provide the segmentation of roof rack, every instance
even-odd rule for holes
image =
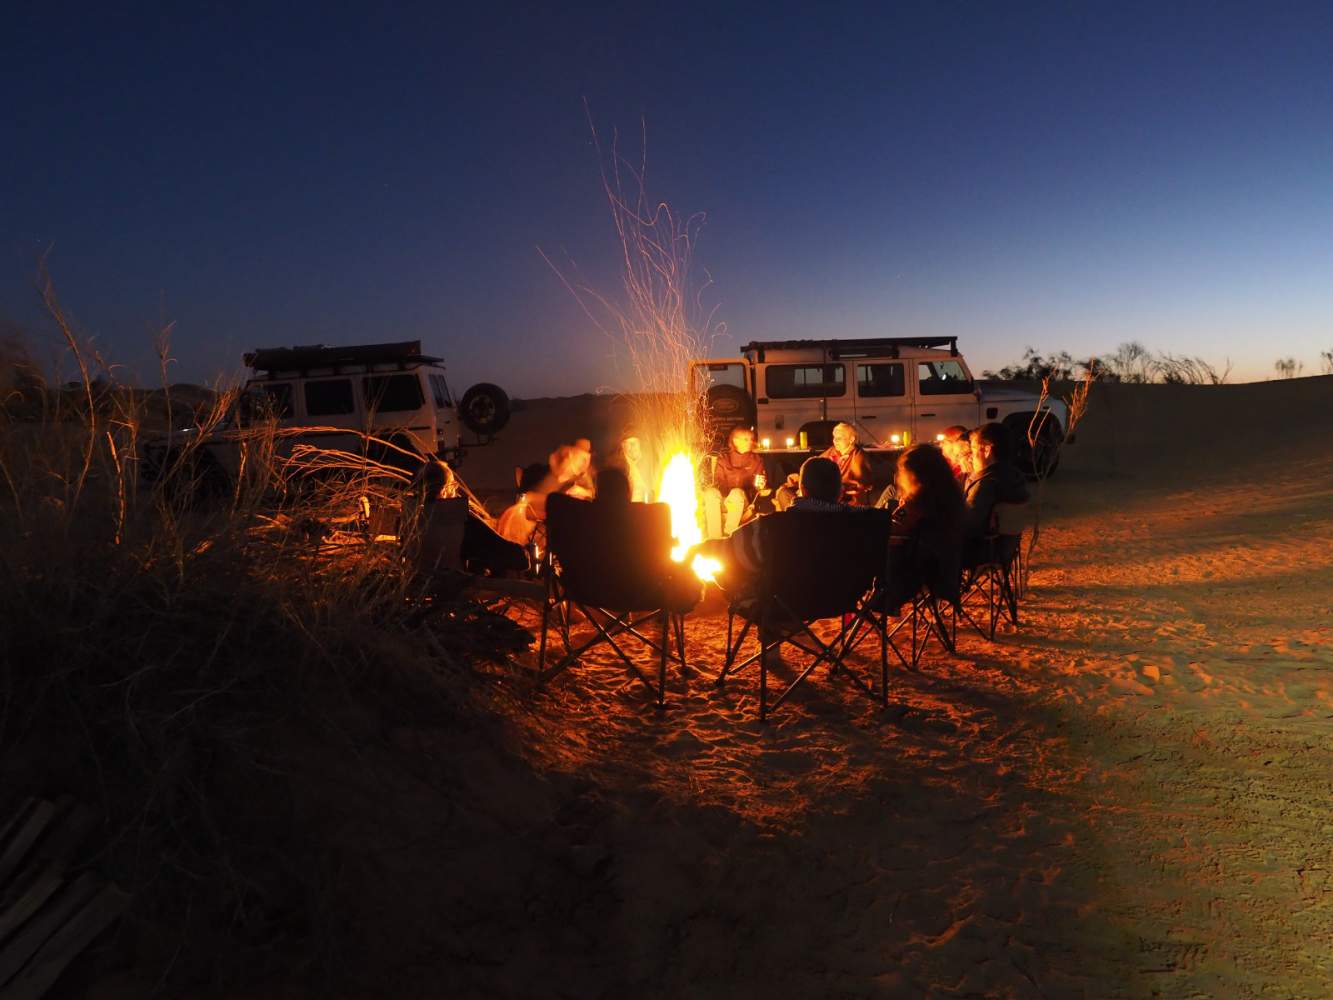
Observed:
[[[403,366],[414,363],[438,363],[443,359],[422,354],[420,340],[401,342],[342,346],[312,345],[259,349],[243,354],[243,362],[255,371],[303,371],[311,369],[388,363]]]
[[[834,360],[844,357],[886,356],[897,357],[901,348],[932,349],[947,348],[954,357],[958,355],[956,336],[939,336],[935,337],[899,337],[847,339],[767,341],[755,341],[741,347],[741,353],[758,352],[762,362],[765,351],[772,350],[822,349]]]

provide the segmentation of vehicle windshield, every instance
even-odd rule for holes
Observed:
[[[233,412],[235,425],[242,427],[284,418],[292,415],[292,385],[288,383],[264,383],[248,385],[241,394]],[[228,418],[227,425],[231,424],[234,419]]]

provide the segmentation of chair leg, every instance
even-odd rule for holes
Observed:
[[[537,674],[540,678],[544,668],[548,640],[549,622],[552,605],[552,596],[550,592],[550,585],[548,581],[546,598],[543,603],[539,650],[537,665]]]
[[[759,718],[761,723],[766,722],[767,708],[767,652],[764,629],[760,627],[759,632],[760,653],[759,658]]]
[[[679,614],[675,616],[676,634],[680,664],[683,672],[688,669],[685,638],[684,619],[684,614]]]
[[[881,708],[887,708],[888,664],[887,611],[880,611],[880,671],[881,675],[880,684],[880,700]]]
[[[671,616],[669,610],[663,609],[661,627],[661,648],[659,656],[658,677],[658,708],[663,707],[665,703],[665,681],[666,667],[670,646]]]
[[[918,644],[918,623],[920,615],[920,597],[914,599],[911,614],[912,666],[914,670],[918,669],[924,649],[924,639]]]
[[[727,652],[722,669],[715,679],[715,685],[720,686],[724,683],[739,657],[740,650],[743,645],[753,626],[753,622],[747,620],[737,636],[733,631],[733,616],[729,611],[728,618],[728,631]]]

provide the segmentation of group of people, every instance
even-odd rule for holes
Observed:
[[[903,548],[903,559],[914,564],[899,566],[899,603],[910,599],[927,565],[972,565],[984,560],[996,503],[1024,503],[1028,498],[1026,478],[1017,465],[1014,445],[1009,430],[996,422],[974,428],[950,427],[938,445],[914,445],[898,454],[893,481],[872,506],[892,509],[893,537]],[[833,448],[804,462],[798,475],[779,488],[774,517],[786,510],[852,511],[865,506],[872,491],[868,463],[852,429],[844,424],[835,429]],[[741,592],[759,576],[763,558],[759,518],[741,525],[739,517],[718,537],[711,530],[707,550],[728,568],[728,587]],[[753,496],[741,484],[733,486],[724,499],[734,504],[726,511],[753,510],[763,486],[757,485]],[[747,430],[733,431],[726,468],[738,466],[737,456],[748,456],[753,434]]]
[[[870,464],[853,428],[842,422],[834,427],[831,446],[773,489],[752,428],[740,427],[730,433],[726,448],[706,461],[700,471],[706,549],[727,567],[729,581],[757,578],[761,560],[759,520],[791,510],[845,511],[874,506],[892,510],[895,538],[914,539],[928,557],[932,548],[960,550],[963,565],[980,560],[996,503],[1021,503],[1027,499],[1026,479],[1018,467],[1009,429],[996,423],[946,429],[936,445],[914,445],[898,455],[892,483],[875,498]],[[461,537],[462,568],[493,574],[520,573],[532,567],[549,496],[558,493],[614,507],[654,499],[642,469],[643,449],[638,436],[630,430],[620,437],[615,453],[593,477],[591,444],[586,438],[558,448],[543,462],[518,470],[519,495],[492,526],[481,512],[459,503],[457,480],[444,462],[428,462],[418,477],[419,510],[429,513],[441,501],[454,500],[458,511],[436,521],[457,523],[447,538]]]
[[[754,450],[755,432],[746,426],[731,430],[726,448],[705,462],[702,479],[706,539],[719,539],[731,536],[748,516],[787,510],[794,505],[800,494],[799,474],[793,473],[774,489],[770,489],[763,457]],[[865,506],[872,490],[873,482],[868,457],[859,442],[856,430],[849,424],[837,423],[832,432],[832,445],[819,456],[837,467],[839,479],[838,501],[853,506]]]

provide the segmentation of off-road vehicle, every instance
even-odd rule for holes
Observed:
[[[1039,397],[1024,390],[978,386],[953,337],[898,337],[867,339],[752,342],[741,347],[741,357],[703,360],[691,364],[690,386],[693,397],[702,399],[714,445],[719,447],[734,426],[754,426],[762,448],[775,455],[799,458],[830,445],[833,425],[843,421],[856,428],[860,442],[871,454],[895,452],[915,443],[936,441],[944,429],[955,424],[970,427],[995,420],[1012,428],[1025,465],[1032,465],[1026,437]],[[1058,400],[1047,400],[1050,416],[1042,426],[1038,450],[1058,444],[1067,421],[1066,406]]]
[[[324,450],[366,455],[376,461],[414,469],[423,456],[438,456],[457,465],[467,447],[484,444],[507,424],[511,403],[501,388],[485,382],[473,386],[455,403],[440,358],[424,354],[419,341],[339,347],[311,346],[259,349],[244,355],[244,362],[253,372],[239,395],[236,407],[193,451],[202,478],[235,477],[241,464],[242,444],[260,428],[277,430],[275,446],[280,455],[290,455],[298,445],[311,445]],[[182,447],[187,439],[178,432],[145,448],[145,466],[149,474],[164,467],[173,448]],[[476,437],[465,444],[461,431],[464,426]]]

